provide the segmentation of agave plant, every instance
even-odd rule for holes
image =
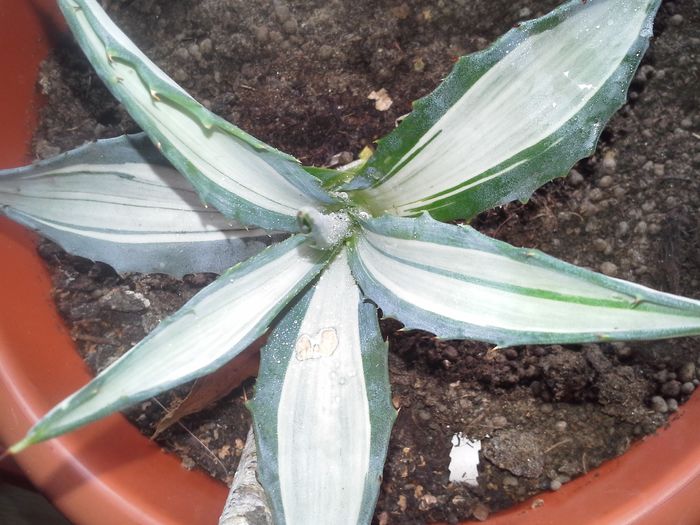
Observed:
[[[6,215],[48,236],[73,253],[109,263],[119,271],[158,271],[177,275],[198,270],[224,273],[86,386],[56,406],[10,449],[15,453],[219,368],[269,329],[252,409],[261,479],[276,523],[370,523],[394,417],[387,368],[387,347],[378,329],[377,307],[409,328],[428,330],[440,338],[468,338],[505,346],[663,338],[700,334],[700,303],[578,268],[534,250],[517,248],[484,236],[468,226],[439,222],[470,219],[480,212],[516,199],[523,200],[546,181],[566,174],[577,160],[592,153],[605,122],[624,103],[627,87],[648,44],[660,0],[570,0],[546,16],[518,25],[486,50],[461,58],[438,89],[420,101],[397,129],[379,142],[376,154],[363,165],[344,172],[309,167],[259,141],[202,107],[153,64],[110,20],[95,0],[58,0],[65,17],[98,74],[146,133],[101,141],[50,160],[0,173],[0,202]]]

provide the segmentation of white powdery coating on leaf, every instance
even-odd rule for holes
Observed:
[[[295,351],[290,357],[278,409],[278,452],[280,489],[286,523],[304,525],[314,523],[324,523],[356,525],[361,508],[370,455],[370,429],[369,408],[362,362],[358,310],[360,298],[343,251],[320,278],[301,326]]]
[[[504,256],[480,250],[416,240],[404,239],[380,235],[366,230],[363,235],[370,244],[385,253],[413,264],[417,264],[457,274],[467,275],[471,278],[512,286],[555,292],[560,294],[597,299],[604,299],[633,302],[635,298],[553,270],[514,260]]]
[[[57,228],[78,232],[84,229],[83,235],[111,240],[124,238],[123,242],[153,242],[147,234],[161,235],[173,234],[166,242],[186,242],[177,235],[194,233],[207,235],[207,239],[223,239],[233,235],[246,237],[263,234],[263,230],[247,229],[221,215],[217,210],[204,206],[189,182],[175,168],[144,163],[127,162],[119,164],[79,164],[22,177],[0,179],[0,202],[39,221]],[[132,234],[143,233],[143,238]]]
[[[163,323],[148,337],[100,374],[108,377],[93,397],[61,414],[61,410],[70,406],[73,398],[83,390],[63,401],[47,417],[55,415],[51,427],[66,427],[91,416],[114,403],[156,389],[160,385],[172,385],[205,369],[228,353],[254,329],[304,277],[312,271],[317,261],[302,244],[263,266],[240,277],[223,276],[218,279],[230,279],[229,283],[205,296],[190,308],[185,307],[185,314]]]
[[[299,215],[308,217],[312,223],[312,228],[310,234],[316,246],[322,249],[330,248],[336,246],[350,235],[351,220],[346,212],[333,212],[328,214],[324,214],[313,208],[305,207],[300,210]]]
[[[242,141],[217,129],[207,130],[194,118],[166,101],[160,100],[150,92],[133,67],[116,59],[104,62],[113,72],[112,84],[137,107],[141,117],[157,128],[163,139],[173,144],[181,155],[206,177],[221,187],[264,209],[293,217],[299,208],[313,204],[313,199],[305,195],[259,156],[253,149]],[[143,55],[133,44],[111,21],[95,2],[88,0],[85,4],[106,30],[126,48],[140,58],[153,74],[190,98],[184,91]],[[107,56],[105,46],[83,11],[76,8],[75,17],[96,56]]]
[[[454,276],[443,275],[398,261],[380,252],[363,237],[358,243],[357,251],[364,269],[382,286],[399,299],[430,313],[470,325],[523,332],[536,332],[556,334],[614,334],[618,332],[651,330],[655,327],[672,330],[696,328],[700,321],[695,317],[645,311],[628,308],[582,304],[574,301],[556,300],[524,294],[483,284],[461,280],[458,275]],[[463,274],[468,276],[469,268],[465,268]]]
[[[524,40],[478,80],[396,164],[398,166],[421,148],[426,147],[383,184],[367,192],[375,207],[402,215],[414,213],[413,208],[465,191],[455,186],[469,181],[550,136],[576,115],[614,73],[642,30],[649,2],[631,2],[627,0],[602,0],[590,3],[578,13],[551,29]],[[487,180],[509,172],[505,170],[491,176]],[[473,187],[482,183],[475,180],[468,187]]]

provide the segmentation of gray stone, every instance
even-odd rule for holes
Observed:
[[[666,401],[660,396],[653,396],[651,399],[651,407],[655,412],[660,413],[664,413],[668,412],[668,405]]]
[[[544,468],[544,459],[541,442],[536,434],[521,430],[509,429],[498,432],[494,437],[483,444],[483,455],[497,466],[508,471],[517,476],[522,476],[530,478],[536,478],[542,475]]]

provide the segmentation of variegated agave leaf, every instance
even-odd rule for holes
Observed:
[[[10,449],[14,453],[30,445],[64,433],[148,398],[191,379],[210,373],[234,357],[264,333],[277,314],[319,273],[333,253],[310,249],[302,236],[293,236],[229,270],[199,293],[174,315],[160,324],[154,331],[80,390],[56,406],[34,426],[23,440]]]
[[[173,165],[190,180],[205,202],[212,204],[225,215],[242,223],[275,230],[296,231],[296,211],[304,206],[317,207],[334,203],[333,199],[321,189],[319,181],[307,173],[296,160],[266,145],[209,111],[191,97],[141,52],[108,17],[96,0],[59,0],[59,5],[70,27],[94,68],[110,90],[115,95]]]
[[[415,103],[414,110],[395,131],[380,141],[378,151],[348,188],[361,189],[353,196],[377,216],[385,213],[414,217],[425,210],[439,220],[468,219],[482,211],[515,199],[526,199],[537,188],[549,180],[566,174],[577,160],[593,153],[598,138],[607,120],[625,101],[627,88],[647,46],[659,0],[571,0],[544,17],[524,23],[513,29],[486,50],[462,58],[448,77],[432,94]]]
[[[110,264],[118,271],[160,272],[179,276],[194,272],[221,272],[258,252],[273,240],[280,240],[284,235],[244,227],[221,215],[217,210],[204,206],[190,183],[172,167],[143,133],[89,144],[54,158],[21,168],[0,171],[0,210],[9,217],[35,230],[56,242],[71,253]]]
[[[444,339],[474,339],[495,343],[502,347],[523,344],[575,343],[638,339],[657,339],[700,334],[700,302],[668,294],[585,270],[530,249],[519,249],[487,237],[468,227],[443,224],[425,214],[418,219],[391,217],[367,220],[351,251],[350,264],[363,292],[378,304],[385,316],[399,319],[409,328],[425,329]]]
[[[387,346],[380,335],[375,307],[365,302],[351,275],[344,250],[322,274],[314,288],[310,289],[283,317],[263,349],[261,367],[254,398],[250,405],[258,448],[259,476],[271,503],[276,524],[343,523],[370,523],[377,497],[390,431],[396,414],[390,402],[387,361]]]

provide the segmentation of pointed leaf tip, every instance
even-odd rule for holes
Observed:
[[[514,200],[526,201],[533,191],[549,180],[565,175],[577,160],[592,154],[604,124],[625,101],[627,88],[647,46],[659,0],[604,0],[593,2],[570,0],[544,17],[523,23],[512,29],[487,49],[460,59],[451,73],[433,93],[417,102],[413,112],[388,136],[380,140],[377,152],[347,189],[356,190],[352,196],[378,216],[385,212],[405,216],[414,216],[427,209],[438,220],[469,219],[481,211]]]

